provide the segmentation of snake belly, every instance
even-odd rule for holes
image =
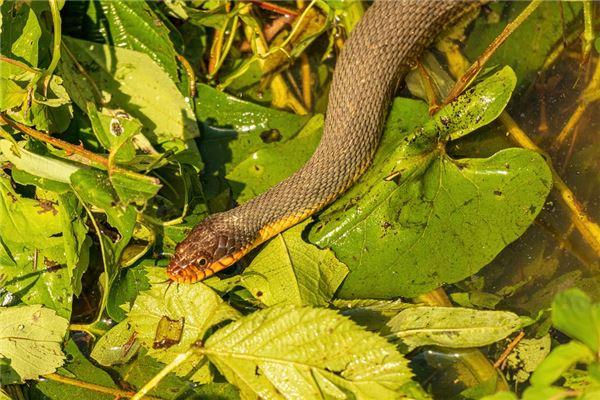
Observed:
[[[233,209],[207,217],[178,245],[167,269],[168,276],[174,281],[191,283],[205,278],[229,266],[260,244],[325,207],[351,186],[367,168],[373,159],[389,110],[392,97],[402,79],[441,30],[473,6],[474,2],[462,2],[450,0],[409,0],[387,1],[375,2],[366,12],[349,37],[335,67],[322,139],[314,154],[303,167],[291,176],[250,201]]]

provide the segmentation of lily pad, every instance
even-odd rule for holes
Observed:
[[[492,260],[505,246],[519,237],[532,222],[541,209],[552,184],[550,172],[544,160],[539,154],[516,148],[505,149],[486,159],[453,159],[446,154],[444,144],[446,139],[465,134],[492,121],[507,103],[515,83],[514,73],[508,68],[503,68],[470,90],[430,119],[424,102],[396,98],[389,118],[382,143],[372,166],[359,182],[324,212],[309,233],[310,240],[322,247],[331,247],[338,258],[348,266],[351,272],[341,287],[339,296],[349,298],[415,296],[445,284],[455,282],[473,274]]]

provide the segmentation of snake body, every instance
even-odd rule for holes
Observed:
[[[441,30],[471,7],[473,3],[448,0],[399,0],[376,2],[368,9],[351,34],[337,62],[331,87],[323,135],[320,144],[308,162],[294,174],[259,196],[236,208],[207,217],[178,245],[167,270],[171,279],[178,282],[193,282],[203,279],[232,264],[258,245],[323,208],[351,186],[368,167],[376,151],[389,109],[392,97],[402,79]]]

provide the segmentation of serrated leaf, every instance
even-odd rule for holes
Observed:
[[[197,341],[202,339],[210,328],[222,322],[239,318],[240,314],[221,299],[216,292],[201,283],[190,285],[171,285],[167,283],[153,283],[163,281],[165,277],[163,268],[149,268],[148,278],[153,284],[150,289],[138,295],[128,317],[129,322],[137,333],[140,341],[148,350],[148,355],[165,363],[169,363],[180,353],[187,351],[190,346]],[[157,329],[160,322],[165,318],[177,322],[181,328],[179,340],[163,348],[156,344],[157,338]],[[196,364],[202,361],[203,356],[197,355],[175,371],[180,376],[186,376]],[[193,373],[192,379],[199,382],[205,383],[209,380],[210,372],[205,364]]]
[[[19,374],[21,380],[36,379],[41,375],[54,372],[58,367],[62,365],[65,357],[61,349],[61,344],[68,327],[68,320],[59,316],[52,310],[39,305],[25,305],[27,306],[0,307],[0,356],[9,359],[11,368]],[[15,382],[4,382],[0,375],[0,383],[6,384]]]
[[[367,331],[332,310],[289,306],[276,306],[254,313],[220,329],[206,340],[205,347],[200,349],[228,380],[239,388],[243,398],[254,398],[258,397],[274,399],[295,398],[344,398],[346,393],[351,393],[358,399],[395,399],[399,397],[398,391],[402,385],[410,381],[411,374],[406,361],[394,346],[381,337]]]
[[[387,323],[392,335],[399,339],[411,349],[422,346],[433,345],[454,348],[464,348],[484,346],[503,339],[518,329],[521,325],[520,317],[514,313],[502,311],[484,311],[455,307],[413,307],[402,311]]]
[[[189,104],[166,72],[156,65],[148,55],[132,50],[65,37],[62,38],[79,63],[85,64],[92,79],[107,98],[106,106],[115,109],[122,109],[143,124],[142,134],[155,143],[162,143],[170,141],[184,141],[200,136],[195,117]],[[81,109],[86,110],[88,102],[95,102],[97,95],[87,81],[82,79],[71,59],[66,56],[61,58],[59,66],[66,87],[72,95],[74,100]]]
[[[348,271],[347,267],[337,259],[331,250],[322,250],[311,244],[305,242],[301,235],[307,223],[296,226],[277,236],[270,241],[252,261],[250,265],[239,278],[241,285],[245,287],[259,300],[267,306],[282,304],[323,306],[328,304],[338,287],[345,277]]]
[[[555,296],[552,306],[552,320],[555,327],[571,337],[580,341],[587,345],[592,351],[597,352],[599,348],[600,338],[600,303],[592,303],[589,296],[579,289],[570,289]]]

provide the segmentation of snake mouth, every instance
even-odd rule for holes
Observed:
[[[169,278],[173,281],[180,283],[194,283],[205,279],[227,268],[243,257],[245,253],[239,252],[232,255],[225,256],[209,265],[200,266],[196,264],[190,264],[184,267],[182,267],[176,264],[169,264],[167,271]]]

